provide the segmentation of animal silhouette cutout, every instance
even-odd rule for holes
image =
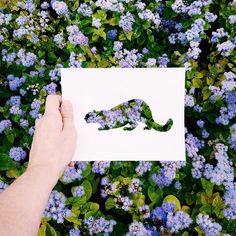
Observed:
[[[146,124],[143,130],[148,130],[153,129],[157,131],[164,132],[170,130],[173,124],[173,120],[169,118],[164,125],[159,124],[154,121],[150,107],[148,106],[146,102],[140,99],[133,99],[116,106],[109,110],[93,111],[86,114],[84,119],[88,123],[96,123],[100,124],[99,130],[106,130],[123,127],[123,130],[130,131],[136,128],[140,122]]]

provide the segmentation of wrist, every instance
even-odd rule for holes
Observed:
[[[52,168],[49,167],[51,166],[45,165],[29,165],[26,171],[27,173],[34,174],[38,176],[44,181],[44,180],[51,185],[55,186],[57,182],[60,177],[60,175],[57,171]]]

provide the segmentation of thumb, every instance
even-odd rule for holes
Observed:
[[[71,102],[66,100],[67,101],[63,101],[61,105],[61,112],[63,124],[63,130],[65,130],[69,128],[73,127],[73,120],[74,118],[73,113],[73,109],[72,104]]]

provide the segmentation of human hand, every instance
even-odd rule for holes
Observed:
[[[56,180],[60,177],[64,170],[71,160],[75,151],[77,135],[74,125],[73,118],[73,111],[72,104],[68,101],[61,102],[61,96],[57,95],[49,95],[46,100],[45,111],[44,115],[39,119],[36,120],[35,127],[35,131],[31,148],[28,169],[36,168],[40,168],[52,174],[52,175]]]

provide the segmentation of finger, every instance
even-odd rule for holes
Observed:
[[[71,161],[68,165],[70,167],[74,167],[75,166],[75,162]]]
[[[73,127],[73,110],[72,103],[69,101],[63,101],[61,107],[61,112],[63,124],[63,130],[65,130],[69,128]]]
[[[61,96],[59,95],[48,95],[46,99],[45,112],[45,114],[60,114],[59,111],[60,106],[61,102]]]

